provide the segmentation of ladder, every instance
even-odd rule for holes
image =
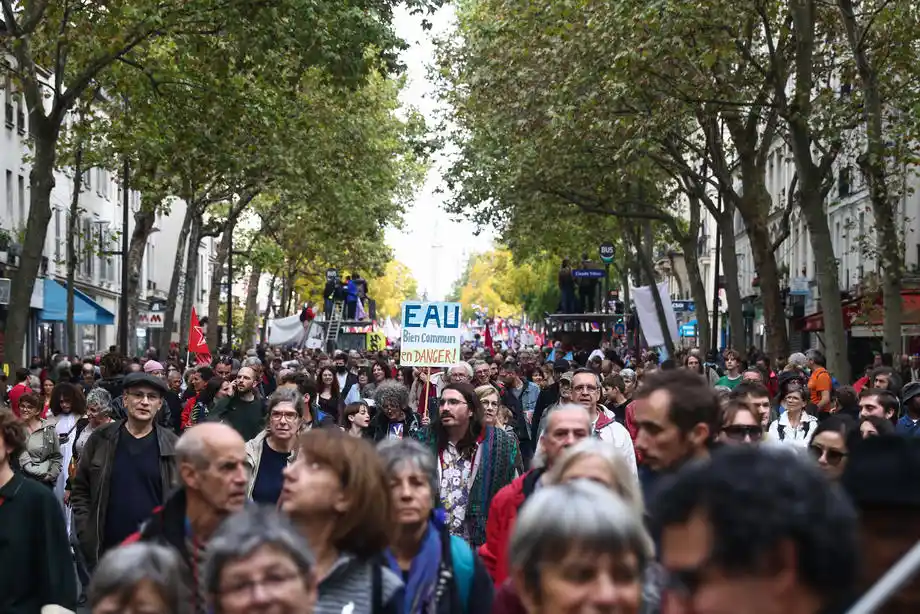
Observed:
[[[344,301],[338,299],[334,304],[333,310],[327,326],[324,342],[324,348],[326,348],[327,352],[332,351],[337,343],[344,311]]]

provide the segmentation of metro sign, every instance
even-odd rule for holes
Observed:
[[[138,327],[142,328],[157,329],[162,329],[164,326],[163,312],[146,311],[148,312],[139,312],[138,317]]]

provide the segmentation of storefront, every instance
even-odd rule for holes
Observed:
[[[46,278],[36,281],[36,287],[41,286],[42,298],[41,303],[42,307],[36,312],[34,333],[35,347],[31,353],[46,357],[51,355],[54,351],[66,351],[67,288],[55,280]],[[92,298],[78,289],[74,289],[74,320],[77,337],[75,347],[80,356],[96,353],[100,347],[100,327],[114,325],[115,319],[114,314],[100,305]]]

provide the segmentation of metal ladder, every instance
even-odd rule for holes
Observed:
[[[328,352],[335,348],[331,347],[336,345],[341,326],[344,310],[344,300],[335,301],[331,317],[327,326],[324,342],[324,347]]]

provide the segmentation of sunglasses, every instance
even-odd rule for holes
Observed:
[[[722,430],[728,438],[734,441],[744,441],[749,438],[752,441],[759,441],[763,435],[763,427],[756,425],[731,425],[722,428]]]
[[[841,451],[824,447],[818,444],[811,444],[808,449],[813,458],[817,461],[824,457],[825,457],[828,464],[832,466],[837,466],[848,454]]]

